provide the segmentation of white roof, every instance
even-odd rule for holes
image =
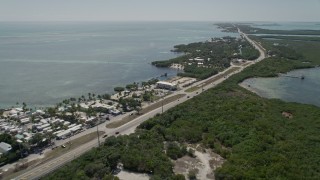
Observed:
[[[57,137],[61,137],[67,135],[71,133],[69,129],[67,130],[66,130],[56,135]]]
[[[29,134],[31,133],[25,132],[22,134],[27,137],[31,137],[33,135]]]
[[[41,110],[37,109],[39,110],[36,110],[36,113],[44,114],[45,112]]]
[[[39,127],[41,128],[45,128],[50,126],[50,124],[44,124]]]
[[[193,60],[197,61],[204,61],[204,59],[198,57]]]
[[[28,136],[24,138],[27,142],[28,141],[33,137],[30,136]]]
[[[84,103],[80,103],[80,107],[85,108],[83,109],[88,109],[90,107],[88,105]]]
[[[20,122],[23,123],[30,122],[30,119],[28,118],[23,118],[25,119],[21,119]]]
[[[11,145],[4,142],[1,142],[0,145],[0,151],[3,152],[7,152],[11,150],[12,148],[12,146]]]
[[[70,128],[77,126],[76,125],[76,124],[72,124],[67,127]]]
[[[164,81],[158,81],[157,84],[167,85],[171,86],[175,86],[175,84]]]
[[[46,127],[48,128],[44,128],[43,131],[46,131],[52,128],[50,127]]]
[[[45,124],[49,122],[45,119],[42,119],[39,121]]]
[[[21,108],[15,108],[16,111],[20,111],[20,112],[24,110]]]

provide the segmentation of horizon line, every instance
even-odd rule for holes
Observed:
[[[320,23],[320,21],[308,21],[282,20],[275,21],[263,20],[246,20],[248,21],[242,20],[235,20],[237,21],[229,20],[0,20],[0,23],[7,22],[89,22],[87,23],[94,22],[92,23],[97,22],[209,22],[216,23],[218,22],[235,23],[239,22],[244,23],[242,22],[249,23]]]

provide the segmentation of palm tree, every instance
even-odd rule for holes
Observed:
[[[135,109],[136,110],[138,115],[140,115],[140,111],[142,110],[141,106],[136,106]]]
[[[27,106],[25,102],[21,103],[23,104],[23,110],[26,110],[26,106]]]

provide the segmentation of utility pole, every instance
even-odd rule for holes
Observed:
[[[69,143],[69,150],[71,147],[71,135],[69,135],[69,140],[68,145]]]
[[[19,145],[20,153],[21,158],[23,158],[22,153],[21,145],[22,141],[18,139],[17,141]]]
[[[100,139],[98,127],[100,125],[97,125],[97,129],[98,141],[98,147],[100,147]]]
[[[163,113],[163,101],[165,100],[162,100],[162,115]]]

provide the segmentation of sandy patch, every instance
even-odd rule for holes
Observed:
[[[173,170],[175,174],[183,174],[188,180],[188,175],[190,171],[194,171],[197,172],[197,179],[215,179],[214,176],[214,172],[217,168],[222,166],[222,165],[225,161],[221,156],[215,153],[210,150],[204,150],[202,151],[198,150],[193,154],[195,154],[195,158],[189,156],[185,156],[175,161],[174,162],[174,170]]]
[[[148,174],[136,173],[123,170],[121,170],[121,172],[116,175],[121,179],[119,180],[149,180],[150,178]]]
[[[180,64],[176,64],[174,63],[169,67],[174,69],[183,70],[184,68],[184,66]]]

